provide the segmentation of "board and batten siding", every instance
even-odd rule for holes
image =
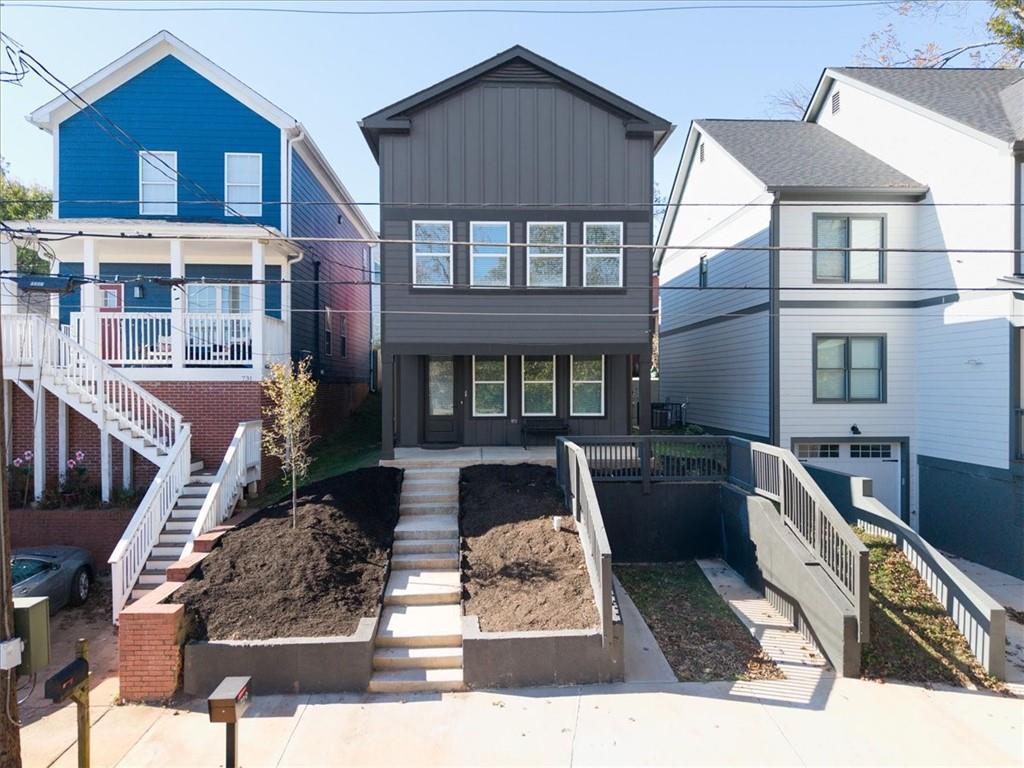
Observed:
[[[148,218],[233,223],[249,221],[281,227],[281,130],[170,54],[97,100],[95,107],[149,151],[177,151],[177,171],[183,179],[178,182],[178,215],[141,216],[139,212],[139,151],[134,145],[126,146],[111,136],[101,118],[88,109],[75,113],[58,126],[60,218],[90,217],[140,219]],[[225,157],[226,152],[261,153],[263,212],[259,217],[226,216],[223,202],[225,191]],[[82,202],[95,200],[131,202]]]

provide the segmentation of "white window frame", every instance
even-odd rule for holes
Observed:
[[[555,288],[559,286],[552,286],[540,284],[535,286],[531,281],[531,263],[534,258],[557,258],[558,254],[532,254],[530,250],[534,247],[530,242],[530,228],[535,225],[556,225],[562,228],[562,245],[561,249],[562,271],[562,278],[560,287],[565,287],[567,283],[567,222],[537,221],[528,221],[526,233],[527,249],[526,282],[527,286]],[[550,248],[554,246],[538,245],[537,248]]]
[[[178,216],[178,159],[176,151],[153,150],[139,152],[139,216]],[[156,156],[173,156],[174,177],[169,177],[164,181],[143,181],[143,169],[147,156],[155,159],[148,164],[166,175],[163,164],[167,159],[160,161]],[[144,190],[146,186],[174,186],[174,196],[173,201],[147,201]],[[150,212],[146,211],[146,206],[167,206],[174,209],[169,211]]]
[[[472,412],[473,417],[480,418],[502,418],[507,417],[508,406],[507,399],[508,391],[507,356],[502,355],[503,367],[503,377],[502,381],[492,380],[482,380],[478,382],[476,378],[476,373],[475,364],[477,356],[473,354],[471,362],[471,371],[472,395],[473,399]],[[477,396],[476,387],[477,383],[486,384],[496,384],[501,383],[503,387],[502,408],[502,413],[478,413],[477,408]],[[495,357],[497,356],[483,355],[480,357]]]
[[[577,381],[575,377],[574,366],[575,355],[570,355],[570,415],[574,417],[586,417],[599,418],[605,416],[605,402],[606,390],[605,386],[606,370],[606,361],[604,355],[600,355],[601,363],[601,378],[599,382],[595,380],[581,380]],[[577,413],[575,406],[575,397],[574,386],[576,383],[585,384],[590,384],[599,383],[601,387],[601,409],[599,413]],[[581,357],[593,357],[593,355],[581,355]]]
[[[252,310],[253,295],[248,284],[234,283],[204,282],[197,280],[187,282],[185,286],[186,304],[186,312],[197,314],[207,314],[237,316],[249,314]],[[208,288],[214,290],[215,302],[215,307],[212,311],[206,310],[201,311],[192,309],[189,305],[189,288],[194,286]],[[249,292],[249,309],[236,312],[229,312],[230,303],[226,308],[223,293],[224,288],[238,288],[240,292],[244,289]]]
[[[417,281],[416,261],[417,257],[416,249],[417,245],[414,241],[410,247],[411,257],[411,282],[415,287],[426,288],[440,288],[449,287],[454,284],[454,268],[453,247],[451,243],[454,239],[454,226],[452,221],[438,220],[412,220],[411,239],[416,240],[416,230],[418,225],[446,225],[449,230],[447,253],[423,254],[429,257],[447,257],[449,266],[448,272],[449,278],[447,283],[421,283]]]
[[[234,217],[261,217],[263,213],[262,205],[263,189],[263,153],[241,152],[225,152],[224,157],[224,196],[225,206],[224,215]],[[230,182],[228,178],[228,157],[255,157],[259,159],[259,180],[257,184],[236,182]],[[255,198],[259,203],[248,202],[232,204],[228,202],[230,197],[228,193],[229,187],[255,187],[257,191]],[[233,205],[256,205],[259,209],[254,213],[243,214],[235,212]]]
[[[511,272],[510,244],[511,240],[510,233],[510,221],[470,221],[469,239],[472,244],[476,242],[473,232],[476,225],[493,226],[503,226],[505,231],[504,242],[504,254],[477,254],[475,251],[476,245],[470,245],[470,286],[476,288],[506,288],[510,286]],[[506,265],[506,278],[504,284],[490,284],[476,283],[474,266],[477,258],[500,258],[504,257]],[[485,246],[489,248],[498,246]]]
[[[550,356],[552,364],[552,377],[550,381],[552,396],[552,407],[550,411],[546,412],[528,412],[526,408],[525,387],[527,383],[534,384],[542,384],[549,383],[548,380],[532,380],[528,382],[525,378],[525,361],[526,357],[547,357],[540,355],[525,355],[521,357],[521,413],[523,417],[546,416],[553,416],[557,415],[557,363],[556,356],[552,355]]]
[[[585,222],[583,226],[583,236],[582,241],[583,260],[582,264],[583,274],[583,286],[599,288],[621,288],[623,284],[624,238],[624,229],[623,222],[607,221],[605,222]],[[609,257],[617,254],[618,260],[618,280],[616,285],[606,285],[592,286],[587,281],[588,270],[587,265],[587,259],[591,257]],[[616,254],[604,252],[612,249],[602,246],[589,246],[593,248],[600,248],[603,252],[588,255],[587,236],[588,229],[597,226],[616,226],[619,230],[619,246]]]

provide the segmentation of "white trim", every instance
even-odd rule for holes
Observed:
[[[470,286],[477,288],[496,288],[509,287],[511,275],[510,223],[506,221],[470,221],[469,239],[471,243],[477,242],[473,231],[476,226],[503,226],[505,231],[504,242],[504,256],[506,268],[505,282],[497,284],[476,283],[474,266],[476,258],[500,258],[503,254],[475,254],[476,245],[470,245]]]
[[[588,379],[577,381],[574,374],[574,362],[576,355],[570,355],[570,415],[574,417],[605,417],[606,378],[605,355],[600,355],[601,363],[601,378],[600,382]],[[575,407],[574,387],[576,383],[585,384],[591,384],[600,383],[601,387],[601,409],[599,413],[577,413]],[[594,355],[582,355],[579,357],[594,357]]]
[[[59,131],[53,131],[53,172],[52,197],[55,201],[59,201],[60,197],[60,142]],[[59,202],[53,202],[51,214],[54,219],[60,218],[59,209]]]
[[[527,357],[548,357],[541,355],[523,355],[521,358],[521,415],[525,417],[528,416],[555,416],[557,413],[557,360],[555,355],[550,356],[552,367],[552,377],[550,381],[552,396],[552,409],[548,412],[527,412],[525,398],[525,388],[527,383],[534,384],[543,384],[548,383],[548,380],[532,380],[528,382],[525,378],[525,361]]]
[[[178,216],[178,151],[162,150],[146,150],[138,152],[139,188],[139,216]],[[162,168],[153,162],[147,162],[151,167],[157,170],[166,177],[167,181],[143,181],[143,164],[146,163],[145,156],[151,156],[159,163],[167,163],[156,158],[159,155],[173,156],[173,167],[175,175],[172,179]],[[174,186],[174,202],[164,201],[153,201],[147,202],[143,189],[146,184],[151,185]],[[147,213],[144,209],[147,205],[156,206],[173,206],[173,211],[161,210],[157,212]]]
[[[281,130],[280,159],[280,189],[279,224],[282,231],[287,237],[291,234],[291,201],[292,197],[291,170],[291,147],[288,132]]]
[[[526,286],[534,286],[530,279],[531,273],[531,261],[535,258],[558,258],[558,254],[531,254],[530,235],[530,228],[535,225],[551,225],[560,226],[562,230],[562,246],[561,250],[562,268],[562,278],[560,286],[539,284],[535,287],[565,287],[567,283],[567,223],[550,221],[528,221],[526,232]],[[538,245],[535,247],[555,247]]]
[[[224,152],[224,199],[225,203],[224,212],[224,217],[263,217],[263,153],[249,152]],[[259,161],[258,183],[252,183],[230,182],[228,176],[228,160],[232,157],[256,157]],[[233,187],[258,187],[257,198],[260,203],[229,203],[228,188]],[[238,205],[245,206],[258,206],[258,212],[247,212],[237,213],[230,209],[238,210]]]
[[[583,252],[582,267],[583,274],[582,279],[583,287],[622,287],[623,283],[624,240],[624,227],[622,221],[604,221],[602,222],[585,222],[583,228],[583,235],[581,247]],[[609,285],[591,286],[587,281],[587,229],[596,226],[617,226],[619,230],[619,245],[618,249],[602,246],[590,246],[594,248],[599,248],[606,251],[611,250],[617,250],[618,262],[618,280],[616,285]],[[598,258],[606,258],[614,255],[610,253],[601,253],[591,255]]]
[[[427,256],[440,257],[447,256],[449,262],[448,283],[419,283],[416,279],[416,243],[412,244],[410,248],[411,260],[411,282],[413,286],[432,288],[448,287],[454,285],[454,255],[451,243],[454,239],[454,225],[452,221],[436,220],[412,220],[411,239],[416,240],[416,228],[420,225],[434,225],[438,224],[445,225],[449,228],[449,235],[447,239],[447,254],[423,254]]]
[[[507,356],[503,355],[501,356],[503,363],[503,379],[501,382],[489,380],[483,380],[478,383],[485,384],[496,384],[501,383],[503,387],[502,409],[501,413],[477,413],[477,406],[476,385],[477,385],[475,364],[477,356],[473,354],[471,362],[471,389],[473,402],[472,409],[472,413],[473,417],[484,418],[499,418],[506,417],[508,409],[507,404],[508,387],[507,362]],[[480,357],[499,357],[497,356],[483,355]]]

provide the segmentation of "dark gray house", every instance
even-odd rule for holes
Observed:
[[[382,246],[382,366],[384,454],[390,457],[395,446],[462,445],[519,445],[524,424],[572,434],[626,434],[631,426],[630,381],[638,372],[641,430],[649,425],[652,287],[652,224],[652,159],[673,127],[669,122],[520,46],[515,47],[364,118],[360,126],[380,166],[381,234],[386,243]]]

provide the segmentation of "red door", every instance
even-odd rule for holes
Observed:
[[[123,313],[123,285],[118,283],[98,284],[98,289],[100,301],[99,311],[100,335],[100,346],[102,359],[113,361],[119,361],[122,356],[123,345],[121,335],[122,324],[118,318],[111,317],[107,318],[103,317],[103,313]]]

